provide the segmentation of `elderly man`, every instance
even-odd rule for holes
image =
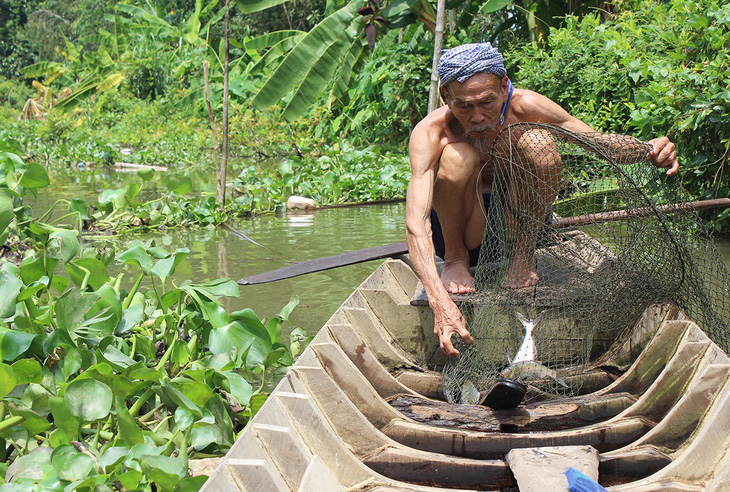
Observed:
[[[488,43],[463,45],[444,52],[437,68],[447,105],[432,112],[415,127],[410,138],[410,158],[412,173],[407,193],[406,217],[407,241],[413,267],[423,284],[435,319],[434,333],[438,337],[441,349],[448,355],[459,355],[449,339],[455,332],[468,344],[473,342],[461,313],[450,297],[450,293],[468,293],[474,290],[470,267],[475,265],[486,225],[485,204],[477,198],[477,189],[488,201],[492,184],[491,147],[498,132],[508,125],[520,122],[546,123],[572,132],[592,132],[588,125],[569,114],[555,102],[533,91],[514,88],[506,74],[502,55]],[[538,282],[531,246],[515,245],[505,280],[505,287],[518,288],[533,286]],[[665,136],[648,142],[653,146],[647,157],[655,166],[668,169],[667,174],[674,174],[679,169],[675,147]],[[542,186],[536,184],[536,193],[542,203],[549,204],[554,200],[559,180],[559,156],[542,168]],[[443,258],[445,265],[439,277],[435,262],[436,255]],[[523,138],[537,140],[535,135],[527,135]],[[532,212],[547,214],[547,210]]]

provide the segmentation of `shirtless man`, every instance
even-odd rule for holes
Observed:
[[[438,71],[447,105],[432,112],[415,127],[410,138],[410,158],[412,173],[407,193],[406,214],[407,242],[413,267],[424,287],[435,319],[434,333],[438,337],[441,349],[448,355],[459,355],[450,340],[455,332],[468,344],[473,342],[460,311],[448,294],[474,292],[470,265],[474,267],[486,225],[486,214],[483,201],[477,198],[476,190],[491,193],[492,169],[489,160],[492,145],[498,132],[508,125],[520,122],[546,123],[572,132],[593,132],[588,125],[572,116],[551,100],[533,91],[513,88],[507,76],[501,54],[488,43],[463,45],[444,52],[439,62]],[[534,267],[532,245],[524,248],[515,247],[507,273],[505,287],[516,288],[533,286],[539,280]],[[655,166],[668,169],[667,174],[675,174],[679,166],[675,146],[665,136],[650,141],[652,148],[647,157]],[[555,152],[556,157],[546,161],[538,171],[546,184],[535,191],[543,203],[553,203],[559,182],[560,157]],[[433,220],[438,220],[443,240],[439,254],[446,264],[439,278],[435,262],[436,252],[432,231]],[[549,151],[552,144],[540,135],[525,134],[522,138],[539,152]]]

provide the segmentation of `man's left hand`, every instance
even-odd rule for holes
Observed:
[[[666,137],[661,137],[652,140],[648,143],[652,145],[652,149],[647,156],[653,165],[660,168],[668,168],[666,175],[675,175],[679,167],[675,145]]]

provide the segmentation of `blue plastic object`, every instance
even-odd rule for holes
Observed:
[[[600,484],[583,473],[571,467],[564,473],[568,480],[568,484],[570,492],[608,492],[606,488],[602,487]]]

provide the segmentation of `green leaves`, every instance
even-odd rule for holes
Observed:
[[[151,270],[152,264],[151,258],[145,249],[141,245],[137,245],[131,248],[130,248],[119,255],[118,260],[121,262],[138,266],[144,274],[149,274]]]
[[[93,459],[85,454],[80,453],[76,449],[69,445],[65,445],[59,447],[54,450],[51,456],[51,462],[58,474],[59,478],[71,482],[84,479],[94,470],[95,464]]]
[[[50,180],[45,169],[36,162],[30,162],[25,165],[25,169],[19,181],[19,185],[27,189],[34,190],[50,185]]]
[[[256,12],[285,3],[288,0],[237,0],[236,4],[241,12],[246,13],[252,13]]]
[[[217,350],[224,351],[224,344],[241,343],[239,354],[230,356],[256,366],[257,384],[264,384],[272,372],[265,369],[282,364],[283,347],[270,341],[281,337],[281,324],[294,305],[283,308],[283,315],[267,323],[260,320],[252,312],[238,313],[233,323],[219,302],[220,297],[240,295],[238,285],[228,278],[199,283],[186,282],[167,291],[166,284],[190,252],[184,248],[171,252],[150,242],[132,241],[116,260],[135,275],[136,281],[127,293],[122,273],[112,282],[105,264],[112,260],[114,248],[81,248],[78,232],[35,221],[22,220],[16,230],[30,234],[46,250],[28,256],[18,267],[8,262],[0,268],[0,394],[4,410],[0,430],[4,447],[12,446],[14,463],[5,476],[21,480],[28,488],[41,483],[89,490],[114,482],[129,489],[192,490],[202,485],[200,479],[187,479],[187,453],[202,449],[207,453],[219,453],[230,447],[235,439],[234,424],[239,428],[253,415],[252,400],[257,406],[266,396],[255,395],[247,373],[207,350],[203,342],[213,330],[219,337]],[[14,155],[0,157],[2,187],[10,182],[21,192],[44,185],[42,168],[26,165]],[[118,213],[135,201],[140,186],[133,184],[101,194],[99,207]],[[0,187],[0,240],[7,236],[7,230],[23,207],[15,207],[16,193]],[[68,209],[74,220],[94,220],[83,199],[73,199]],[[174,193],[190,190],[190,179],[173,177],[166,182]],[[151,277],[155,288],[145,291],[139,287],[145,277]],[[31,439],[45,450],[25,454]],[[55,274],[59,261],[63,263],[69,278]],[[230,337],[222,326],[234,328]]]
[[[14,217],[13,208],[13,199],[8,190],[0,188],[0,238],[8,227]]]
[[[68,230],[58,230],[49,235],[49,249],[52,251],[57,251],[57,256],[61,258],[64,262],[68,262],[78,254],[80,247],[77,236],[79,232]]]
[[[88,287],[92,290],[97,290],[110,280],[106,266],[99,259],[87,257],[74,260],[66,265],[66,270],[70,278],[80,289],[84,290]]]
[[[356,19],[358,3],[354,1],[328,17],[315,27],[293,48],[254,98],[252,104],[261,110],[280,102],[294,88],[295,93],[284,112],[284,117],[290,121],[299,117],[322,92],[327,84],[322,84],[333,75],[356,37],[357,29]]]
[[[144,441],[144,437],[141,429],[137,425],[134,419],[129,412],[123,400],[116,398],[115,401],[115,411],[122,440],[130,446],[137,444],[142,444]]]
[[[93,422],[106,417],[111,410],[113,399],[113,394],[111,389],[105,384],[90,378],[77,379],[68,384],[65,391],[64,398],[64,403],[69,412],[74,416],[79,418],[83,422]]]
[[[151,273],[161,278],[163,282],[171,275],[175,272],[175,270],[180,263],[190,252],[188,248],[180,248],[174,253],[158,261],[151,269]]]
[[[6,328],[0,327],[0,359],[4,361],[12,361],[28,350],[36,336],[30,333],[26,333],[16,330],[11,330]]]
[[[6,364],[0,362],[0,398],[5,398],[14,388],[18,382],[14,372],[12,368]]]
[[[23,286],[23,281],[3,270],[0,270],[0,319],[12,316],[15,312],[15,308],[16,300]]]

